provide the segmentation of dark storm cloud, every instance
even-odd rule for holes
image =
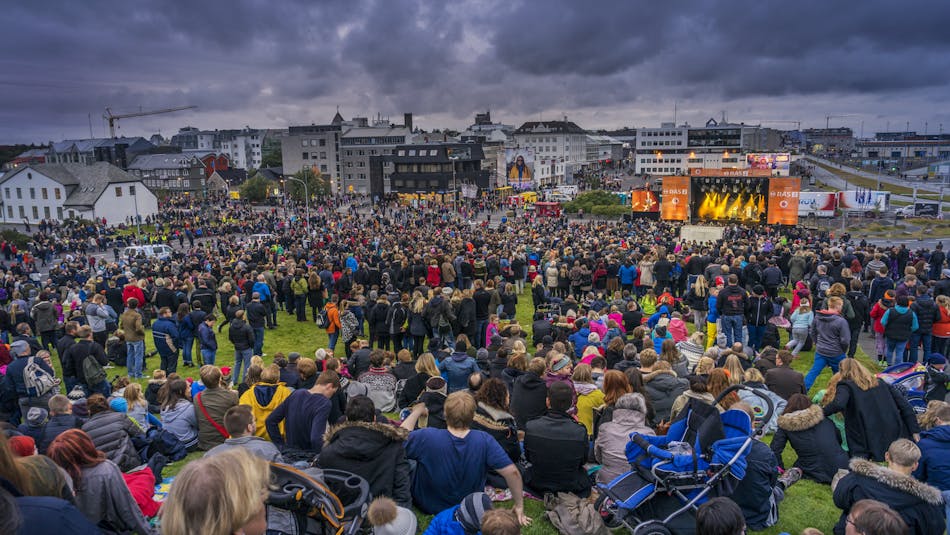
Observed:
[[[727,107],[752,119],[784,112],[811,122],[833,112],[860,113],[870,122],[950,122],[946,104],[950,89],[950,1],[783,2],[686,0],[677,2],[630,0],[579,2],[575,0],[445,2],[433,0],[280,1],[251,0],[135,3],[100,0],[80,2],[19,2],[4,6],[5,29],[0,34],[0,70],[0,142],[47,140],[51,137],[88,135],[88,113],[101,136],[100,114],[107,105],[117,112],[197,104],[199,110],[127,121],[122,128],[129,133],[171,132],[186,123],[205,128],[276,127],[327,120],[338,104],[346,115],[397,115],[407,110],[456,127],[466,125],[474,111],[491,108],[496,116],[512,124],[542,114],[547,118],[567,114],[600,121],[587,127],[654,124],[674,102],[700,117]]]

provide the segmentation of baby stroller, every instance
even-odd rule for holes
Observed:
[[[673,423],[665,436],[648,436],[632,433],[625,453],[632,469],[605,485],[599,484],[600,497],[596,505],[606,524],[612,528],[625,527],[635,535],[691,534],[695,532],[694,510],[711,497],[730,495],[738,482],[745,476],[747,455],[755,438],[762,433],[761,424],[754,429],[748,415],[744,411],[730,410],[720,414],[715,406],[727,395],[738,390],[750,391],[762,399],[768,410],[761,422],[769,422],[774,411],[773,403],[766,393],[744,385],[736,385],[724,390],[712,406],[692,400],[678,420]]]
[[[346,471],[310,469],[302,471],[285,464],[271,463],[272,489],[267,500],[268,533],[278,533],[290,535],[355,535],[361,531],[363,520],[371,498],[369,483],[364,479]]]
[[[927,404],[926,391],[927,374],[925,367],[915,362],[906,362],[889,366],[876,376],[898,389],[906,398],[917,414],[925,412]]]

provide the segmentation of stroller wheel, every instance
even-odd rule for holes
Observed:
[[[606,494],[601,493],[594,505],[601,517],[606,527],[612,530],[623,526],[622,516],[622,512]]]
[[[652,520],[636,527],[633,531],[633,535],[673,535],[673,532],[663,523],[657,520]]]

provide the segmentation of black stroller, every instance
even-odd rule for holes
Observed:
[[[362,530],[362,522],[372,498],[368,482],[360,476],[338,470],[300,470],[285,464],[271,463],[271,471],[273,488],[267,500],[268,512],[268,533],[279,533],[289,535],[354,535]]]

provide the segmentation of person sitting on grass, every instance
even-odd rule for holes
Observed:
[[[532,464],[525,473],[526,484],[533,494],[541,496],[545,493],[569,492],[581,497],[586,497],[590,494],[591,482],[584,468],[589,444],[586,428],[574,420],[567,412],[571,407],[573,392],[570,386],[562,382],[555,382],[547,389],[547,412],[542,416],[528,421],[525,428],[524,442],[525,458]]]
[[[267,432],[273,442],[286,455],[302,456],[310,459],[321,452],[331,406],[330,400],[340,388],[340,378],[336,372],[326,371],[318,378],[314,388],[307,390],[296,390],[282,403],[266,417]]]
[[[522,478],[518,470],[498,443],[487,433],[470,429],[476,410],[475,400],[466,392],[455,392],[446,399],[444,406],[447,429],[422,428],[414,431],[417,420],[426,412],[425,405],[420,403],[414,406],[409,416],[402,422],[401,427],[411,431],[406,444],[407,457],[417,462],[412,488],[412,496],[418,508],[426,514],[434,514],[457,504],[467,495],[484,489],[488,470],[495,470],[505,479],[514,499],[513,510],[522,526],[530,523],[524,512]]]
[[[271,440],[265,421],[270,414],[290,396],[291,392],[283,383],[279,382],[280,370],[276,364],[271,365],[261,369],[259,381],[250,386],[240,397],[239,404],[250,406],[254,413],[257,427],[256,434],[266,440]],[[252,379],[255,374],[252,370],[254,366],[253,363],[248,372],[248,378]],[[282,422],[279,427],[280,433],[284,433],[284,426]]]
[[[879,500],[897,511],[908,525],[912,535],[942,534],[947,526],[943,508],[944,502],[941,492],[936,488],[919,481],[911,475],[917,467],[922,451],[908,439],[898,439],[891,444],[885,455],[886,468],[873,462],[857,458],[851,460],[850,465],[851,472],[832,483],[834,504],[843,511],[833,531],[837,535],[845,534],[849,514],[853,505],[860,500],[867,498]]]
[[[741,535],[746,533],[746,524],[741,510],[735,502],[725,497],[717,497],[711,499],[699,507],[696,513],[696,533],[704,535]]]
[[[280,452],[273,443],[256,435],[256,425],[254,416],[250,407],[245,405],[237,405],[228,409],[224,417],[224,427],[230,437],[221,444],[206,452],[205,457],[213,456],[237,448],[244,448],[251,453],[268,461],[282,463],[283,459]]]
[[[476,492],[467,496],[458,504],[439,513],[432,519],[423,535],[471,535],[479,532],[484,514],[493,508],[492,502],[488,495],[482,492]]]
[[[778,427],[770,446],[780,466],[784,467],[782,457],[786,444],[790,443],[797,457],[794,466],[801,469],[805,477],[820,483],[829,484],[839,469],[846,469],[849,459],[841,444],[841,436],[833,422],[824,415],[820,405],[814,404],[804,395],[799,393],[791,396],[783,412],[777,419]]]
[[[934,413],[935,426],[921,432],[921,436],[918,446],[921,451],[921,457],[913,475],[921,481],[932,485],[940,490],[945,500],[948,525],[950,525],[950,405],[943,403],[937,407]]]

